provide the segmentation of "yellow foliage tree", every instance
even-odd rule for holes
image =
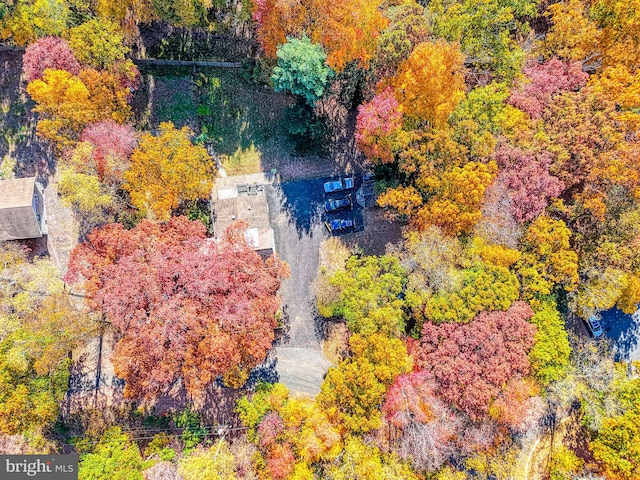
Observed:
[[[41,80],[36,80],[27,85],[27,91],[37,105],[34,110],[41,114],[37,128],[38,134],[47,139],[56,142],[62,147],[70,146],[73,139],[77,138],[86,125],[97,120],[98,113],[95,106],[91,101],[91,93],[82,80],[68,72],[63,70],[46,69]]]
[[[577,60],[588,59],[596,51],[600,33],[595,22],[585,15],[586,6],[583,0],[570,0],[566,2],[559,2],[549,6],[546,15],[551,17],[553,25],[540,46],[543,52],[548,56],[556,55],[566,59]]]
[[[494,162],[487,163],[470,162],[462,167],[455,167],[433,178],[431,184],[433,194],[425,206],[419,210],[411,220],[411,224],[418,230],[423,230],[429,225],[439,226],[445,233],[454,236],[470,232],[481,217],[481,209],[485,191],[491,184],[496,174],[497,167]]]
[[[92,69],[83,69],[77,77],[64,70],[46,69],[42,79],[33,80],[27,87],[27,91],[36,103],[34,110],[41,114],[42,118],[38,121],[37,130],[39,135],[56,143],[60,150],[73,145],[88,124],[110,119],[120,123],[125,122],[131,114],[131,109],[127,103],[130,91],[121,85],[119,76],[107,71],[100,72]]]
[[[458,43],[448,43],[442,39],[435,42],[424,42],[416,46],[409,58],[400,65],[398,74],[393,83],[395,96],[404,114],[427,122],[437,128],[445,125],[449,116],[464,97],[464,58]]]
[[[490,244],[486,243],[485,240],[479,237],[474,237],[469,247],[468,252],[472,257],[478,257],[479,260],[485,263],[501,267],[509,268],[520,259],[521,255],[520,251],[500,245]]]
[[[0,249],[0,264],[3,268],[0,272],[0,366],[0,432],[11,435],[28,432],[33,433],[49,428],[57,418],[59,404],[68,388],[69,372],[69,353],[95,332],[96,324],[92,319],[75,311],[70,302],[57,268],[49,259],[28,260],[25,252],[17,245],[5,243]]]
[[[388,189],[378,197],[378,204],[382,207],[389,207],[398,214],[405,217],[410,217],[416,213],[418,208],[422,206],[423,202],[422,196],[418,190],[412,186],[405,187],[399,186],[399,187]]]
[[[0,18],[0,37],[11,38],[19,45],[24,46],[44,36],[51,35],[57,36],[63,33],[70,19],[70,10],[65,0],[19,0],[4,2],[4,8],[9,10],[3,12],[5,18]]]
[[[160,124],[160,133],[157,137],[145,132],[142,136],[137,149],[131,154],[131,166],[124,174],[124,188],[130,192],[132,204],[148,217],[164,221],[169,219],[173,210],[179,207],[181,202],[209,197],[212,188],[215,169],[212,159],[203,146],[193,144],[190,139],[192,132],[187,126],[178,131],[171,122],[165,122]]]
[[[567,2],[560,2],[548,7],[548,11],[553,24],[542,45],[543,51],[548,55],[555,55],[576,60],[581,60],[605,68],[620,64],[635,70],[640,63],[640,0],[571,0]]]
[[[419,477],[408,464],[403,463],[398,457],[392,454],[383,454],[377,447],[369,445],[360,438],[351,436],[346,442],[339,462],[333,462],[326,467],[324,478],[330,478],[334,480],[376,480],[380,479],[391,480],[417,480]]]
[[[634,71],[624,65],[615,65],[604,69],[600,72],[589,79],[589,86],[598,94],[602,94],[612,99],[621,111],[618,114],[619,118],[624,122],[636,128],[640,128],[640,115],[638,112],[640,108],[640,71]]]
[[[345,360],[337,367],[329,369],[317,400],[332,421],[348,432],[355,434],[368,432],[381,427],[382,420],[379,408],[387,389],[398,375],[409,372],[412,367],[412,362],[406,351],[406,347],[401,340],[388,337],[380,332],[365,336],[353,335],[350,340],[350,346],[353,354],[352,358]]]
[[[524,299],[531,300],[538,295],[550,295],[555,285],[561,285],[567,291],[574,291],[578,284],[578,255],[570,247],[571,232],[562,220],[555,220],[543,214],[530,225],[522,239],[523,253],[516,266],[522,283]]]

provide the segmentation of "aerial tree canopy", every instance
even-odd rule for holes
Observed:
[[[382,0],[367,0],[329,1],[305,0],[298,2],[267,0],[254,0],[253,18],[257,25],[257,35],[266,55],[275,59],[278,46],[286,42],[287,37],[295,37],[304,34],[308,35],[313,43],[321,44],[327,53],[327,65],[337,72],[341,72],[349,62],[356,62],[359,66],[367,68],[374,57],[376,50],[376,40],[382,30],[388,23],[379,8]]]
[[[390,163],[394,161],[394,153],[398,150],[399,142],[397,138],[402,126],[402,114],[399,109],[399,105],[393,94],[392,88],[388,87],[369,102],[358,107],[355,138],[359,148],[370,161],[377,163]]]
[[[87,242],[76,246],[71,257],[66,280],[83,285],[89,308],[103,314],[116,330],[118,339],[112,358],[117,375],[126,380],[126,395],[133,397],[152,396],[164,391],[180,378],[190,393],[200,394],[221,375],[231,385],[243,385],[250,370],[263,360],[274,339],[275,315],[279,305],[276,295],[282,279],[288,275],[288,267],[275,256],[265,262],[246,243],[243,224],[233,225],[220,243],[206,239],[204,225],[198,221],[190,221],[183,217],[177,217],[164,224],[158,224],[145,220],[129,231],[118,224],[108,225],[91,233]]]
[[[436,325],[430,322],[424,323],[420,340],[410,342],[409,350],[415,360],[415,369],[427,371],[435,382],[438,396],[475,420],[480,420],[487,417],[490,405],[507,385],[507,381],[525,377],[529,374],[530,366],[527,354],[533,345],[536,328],[528,321],[534,313],[525,302],[516,302],[505,312],[481,312],[471,323],[461,324],[453,322]]]
[[[464,97],[464,75],[463,57],[458,44],[439,40],[435,42],[424,42],[416,46],[407,59],[401,63],[393,85],[395,94],[401,110],[404,114],[426,122],[435,127],[440,127],[444,125],[457,105]]]
[[[193,144],[190,138],[192,133],[188,127],[177,130],[171,122],[162,122],[158,137],[146,132],[141,136],[138,147],[132,152],[130,167],[124,174],[124,189],[130,192],[132,204],[148,217],[168,221],[173,210],[177,209],[183,201],[210,197],[215,168],[211,157],[204,146]]]
[[[23,56],[23,69],[27,82],[31,82],[37,79],[42,79],[45,69],[64,70],[74,75],[78,74],[80,70],[80,64],[69,47],[68,42],[62,38],[49,36],[40,39],[27,47]]]
[[[59,402],[63,399],[68,387],[70,359],[69,354],[75,348],[82,345],[96,330],[96,324],[90,316],[79,313],[72,306],[57,269],[49,259],[29,261],[25,251],[15,244],[5,243],[0,249],[0,263],[3,267],[0,277],[0,398],[0,432],[11,435],[26,433],[32,434],[45,431],[54,423],[59,411]]]
[[[321,45],[313,44],[305,34],[301,39],[288,37],[287,42],[277,47],[277,54],[278,62],[271,77],[275,91],[287,91],[293,94],[301,96],[311,106],[324,95],[329,80],[334,73],[325,63],[326,55]]]
[[[406,283],[406,274],[396,258],[389,256],[376,257],[372,256],[361,258],[353,256],[347,261],[346,268],[335,273],[329,282],[339,290],[338,300],[324,307],[328,316],[344,317],[350,329],[353,333],[365,335],[380,332],[393,336],[397,335],[402,329],[404,325],[403,301],[399,298]]]
[[[517,75],[524,61],[525,53],[516,40],[516,35],[526,35],[529,31],[528,19],[537,16],[537,1],[533,0],[506,1],[502,0],[487,0],[480,2],[473,0],[436,0],[428,3],[427,8],[432,19],[434,33],[452,42],[459,42],[462,50],[473,70],[480,75],[490,74],[500,79],[512,79]]]

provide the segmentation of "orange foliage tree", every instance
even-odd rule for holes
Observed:
[[[257,35],[266,55],[275,59],[277,46],[285,43],[288,36],[299,37],[304,33],[310,37],[313,42],[322,44],[327,52],[327,65],[339,73],[349,62],[356,61],[362,67],[368,67],[376,52],[376,42],[381,30],[388,24],[380,9],[381,0],[370,1],[366,0],[333,1],[304,0],[300,1],[282,0],[255,0],[253,12],[253,17],[257,24]]]
[[[398,74],[394,82],[394,92],[403,113],[420,121],[425,121],[435,127],[440,127],[446,124],[449,116],[464,97],[464,58],[458,44],[439,40],[435,42],[423,42],[416,47],[407,60],[401,63]]]

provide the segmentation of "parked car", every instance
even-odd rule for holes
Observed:
[[[345,190],[354,189],[354,179],[350,177],[339,180],[331,181],[324,183],[324,193],[330,193]]]
[[[600,315],[595,314],[588,318],[586,322],[588,328],[593,337],[596,338],[600,337],[604,332],[602,326],[601,319]]]
[[[324,207],[326,212],[330,212],[346,208],[353,208],[353,203],[350,195],[345,196],[347,197],[336,199],[331,199],[325,202]]]
[[[356,225],[354,219],[334,219],[324,223],[326,227],[330,233],[339,232],[349,229],[353,229]]]

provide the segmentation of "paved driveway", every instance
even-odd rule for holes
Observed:
[[[321,340],[323,332],[323,321],[317,314],[311,285],[317,274],[319,263],[319,247],[321,242],[330,235],[322,223],[328,217],[322,208],[326,198],[322,187],[327,178],[302,180],[267,186],[267,196],[277,252],[291,267],[291,278],[285,281],[281,290],[284,305],[285,319],[285,336],[276,349],[276,369],[280,382],[288,386],[290,390],[312,396],[318,393],[324,376],[330,364],[323,354],[321,348]],[[363,218],[359,208],[332,214],[332,218],[342,216]]]

